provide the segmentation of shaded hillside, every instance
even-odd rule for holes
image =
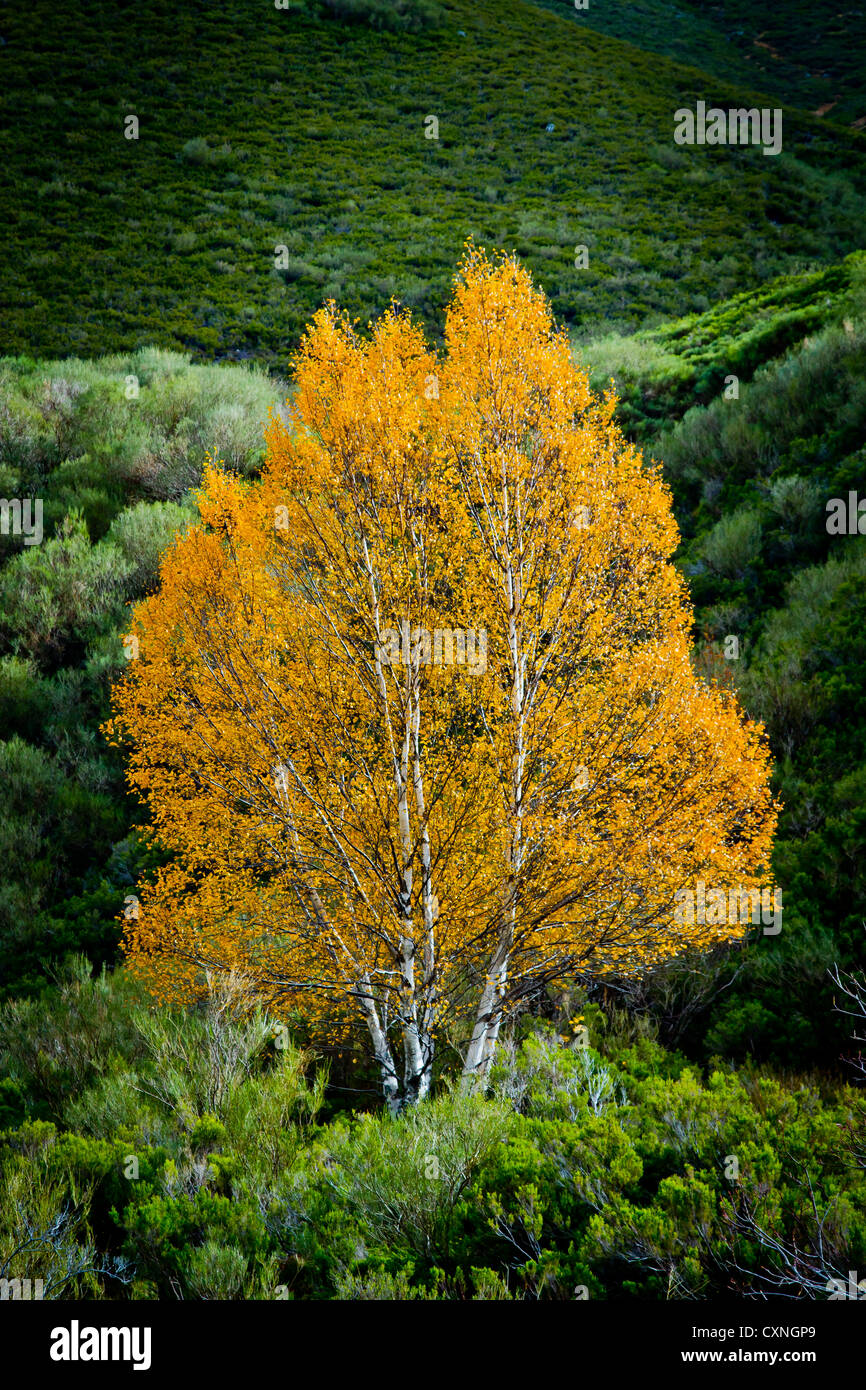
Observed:
[[[576,356],[589,370],[594,389],[603,389],[613,379],[620,402],[620,418],[629,435],[641,443],[652,441],[660,429],[671,426],[692,406],[710,404],[722,391],[730,374],[747,383],[759,368],[827,325],[843,326],[844,321],[863,313],[866,302],[866,253],[855,252],[841,263],[819,270],[781,278],[717,302],[707,310],[631,334],[615,333],[600,337],[591,333],[574,334]]]
[[[119,934],[117,915],[147,861],[129,831],[142,809],[125,795],[122,762],[98,732],[108,714],[108,687],[123,665],[127,606],[155,583],[159,553],[197,514],[190,501],[207,449],[216,450],[228,467],[246,475],[256,470],[263,454],[262,426],[270,406],[285,398],[285,384],[242,367],[191,366],[183,355],[146,351],[97,362],[0,359],[0,494],[40,498],[44,540],[27,547],[19,536],[0,535],[0,779],[4,788],[0,835],[6,868],[0,894],[0,977],[3,992],[16,992],[43,984],[46,970],[71,950],[86,951],[94,961],[113,959]],[[138,397],[127,399],[128,381],[138,382]]]
[[[850,126],[866,117],[862,75],[866,67],[866,10],[855,4],[840,5],[836,0],[787,0],[782,6],[770,0],[717,0],[707,5],[699,0],[605,0],[578,11],[572,0],[535,0],[539,5],[595,31],[627,41],[642,49],[698,67],[710,76],[750,86],[789,105],[824,114],[825,119]]]

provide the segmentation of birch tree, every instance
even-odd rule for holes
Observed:
[[[447,1035],[463,1055],[466,1088],[483,1089],[503,1023],[544,982],[585,970],[631,972],[684,950],[741,936],[742,921],[684,923],[674,915],[675,895],[702,874],[724,888],[763,881],[775,820],[762,730],[744,721],[734,699],[702,684],[689,667],[690,606],[670,558],[678,541],[666,487],[615,428],[613,397],[594,398],[528,275],[513,261],[492,262],[470,250],[457,282],[439,360],[407,316],[391,310],[364,339],[331,305],[315,316],[298,355],[290,420],[271,419],[264,476],[249,486],[210,466],[199,501],[201,519],[163,559],[160,589],[133,613],[138,654],[117,689],[109,735],[128,746],[130,784],[149,805],[153,832],[172,860],[141,893],[124,926],[129,961],[161,995],[196,997],[208,969],[242,970],[271,1007],[301,1014],[317,1038],[340,1044],[364,1026],[393,1113],[429,1094],[436,1041]]]

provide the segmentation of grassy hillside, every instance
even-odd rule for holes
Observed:
[[[251,355],[280,367],[316,305],[332,295],[364,321],[396,295],[435,326],[465,237],[517,250],[533,269],[565,322],[630,328],[667,315],[706,310],[719,299],[786,272],[801,272],[857,249],[866,212],[865,138],[786,111],[784,154],[769,159],[758,149],[679,149],[672,143],[673,111],[708,95],[706,78],[518,0],[456,0],[441,7],[442,23],[415,33],[391,33],[309,12],[230,0],[216,8],[199,0],[138,6],[72,0],[58,25],[55,10],[39,1],[8,16],[4,28],[0,174],[2,351],[40,356],[96,355],[155,344],[209,356]],[[749,94],[719,82],[715,98],[742,104]],[[127,113],[139,117],[139,139],[123,138]],[[589,247],[589,270],[573,266],[578,244]],[[424,138],[427,115],[439,119],[439,140]],[[275,268],[276,245],[287,247],[288,265]]]
[[[852,126],[866,116],[862,75],[866,61],[866,11],[856,6],[840,6],[836,0],[789,0],[782,6],[770,0],[716,0],[708,5],[698,0],[605,0],[577,11],[572,0],[534,0],[539,5],[596,32],[622,39],[641,49],[696,66],[710,76],[753,87],[787,104],[816,112],[823,108],[825,120]]]

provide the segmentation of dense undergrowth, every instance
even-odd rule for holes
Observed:
[[[852,1088],[805,1076],[783,1081],[756,1068],[735,1070],[718,1060],[702,1075],[679,1053],[663,1050],[647,1031],[584,1005],[589,1047],[532,1021],[503,1045],[488,1099],[466,1098],[441,1078],[438,1097],[397,1121],[377,1112],[324,1111],[325,1075],[228,981],[216,984],[206,1006],[195,1016],[150,1011],[121,972],[93,980],[86,965],[70,968],[50,1000],[7,1004],[2,1023],[8,1046],[0,1093],[15,1127],[0,1132],[0,1265],[5,1278],[41,1278],[54,1297],[226,1299],[647,1299],[826,1295],[827,1283],[866,1258],[866,1176],[857,1137],[864,1102]]]
[[[148,858],[131,827],[138,811],[124,793],[122,764],[97,731],[107,715],[109,686],[126,662],[122,640],[128,605],[155,583],[159,553],[197,514],[188,492],[200,479],[205,453],[214,450],[242,475],[256,471],[264,452],[262,426],[270,407],[285,400],[285,385],[248,367],[191,366],[187,356],[146,349],[93,363],[77,360],[41,364],[25,358],[0,360],[0,492],[5,497],[38,497],[42,503],[43,543],[27,547],[14,534],[0,536],[0,773],[4,788],[2,843],[8,871],[0,888],[0,990],[7,993],[40,984],[46,963],[70,950],[87,950],[96,962],[115,958],[118,914]],[[128,399],[130,381],[139,394]]]

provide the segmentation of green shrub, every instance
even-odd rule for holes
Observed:
[[[137,593],[149,590],[157,579],[161,554],[170,545],[176,534],[199,519],[197,512],[190,502],[184,505],[165,503],[140,503],[121,512],[113,521],[108,532],[108,541],[116,547],[130,566],[130,586]]]
[[[760,516],[752,510],[742,510],[722,518],[704,539],[701,548],[704,560],[712,571],[726,577],[741,577],[749,567],[757,564],[760,556],[762,526]]]
[[[181,157],[185,162],[195,166],[211,166],[224,164],[230,160],[232,156],[231,144],[225,143],[217,148],[211,147],[205,137],[195,137],[185,142],[182,148]],[[194,244],[195,238],[193,234],[193,239],[190,245]],[[175,247],[175,249],[190,249],[184,248]]]
[[[344,22],[364,24],[375,30],[416,33],[426,29],[439,27],[445,16],[442,7],[431,0],[308,0],[309,9],[328,18]]]
[[[356,1222],[365,1244],[432,1264],[453,1259],[450,1241],[470,1187],[495,1147],[505,1140],[509,1131],[508,1109],[500,1103],[470,1098],[453,1093],[427,1103],[394,1122],[387,1116],[362,1116],[350,1127],[334,1124],[327,1135],[323,1160],[327,1165],[327,1187],[333,1201]]]
[[[59,972],[57,984],[40,998],[9,1000],[0,1011],[3,1051],[0,1073],[20,1084],[35,1115],[63,1122],[68,1105],[80,1103],[81,1096],[101,1077],[113,1072],[116,1058],[128,1065],[144,1055],[143,1044],[135,1028],[132,1006],[141,993],[131,979],[122,973],[92,975],[88,961],[76,956]]]
[[[273,1296],[273,1288],[276,1283],[276,1260],[272,1258],[265,1269],[260,1268],[251,1280],[248,1257],[236,1247],[224,1245],[213,1239],[209,1239],[190,1252],[186,1265],[186,1282],[191,1297],[204,1300],[225,1300]],[[264,1283],[266,1291],[260,1292]]]
[[[99,1253],[87,1225],[89,1195],[85,1190],[73,1201],[62,1182],[48,1177],[42,1164],[16,1160],[5,1154],[0,1165],[0,1279],[29,1281],[30,1296],[47,1300],[105,1296],[107,1286],[115,1297],[119,1288],[131,1282],[128,1261]]]
[[[31,658],[50,669],[80,650],[108,619],[119,615],[132,568],[115,546],[106,543],[92,548],[83,516],[73,511],[62,525],[56,537],[15,555],[0,574],[0,640],[16,654]]]

